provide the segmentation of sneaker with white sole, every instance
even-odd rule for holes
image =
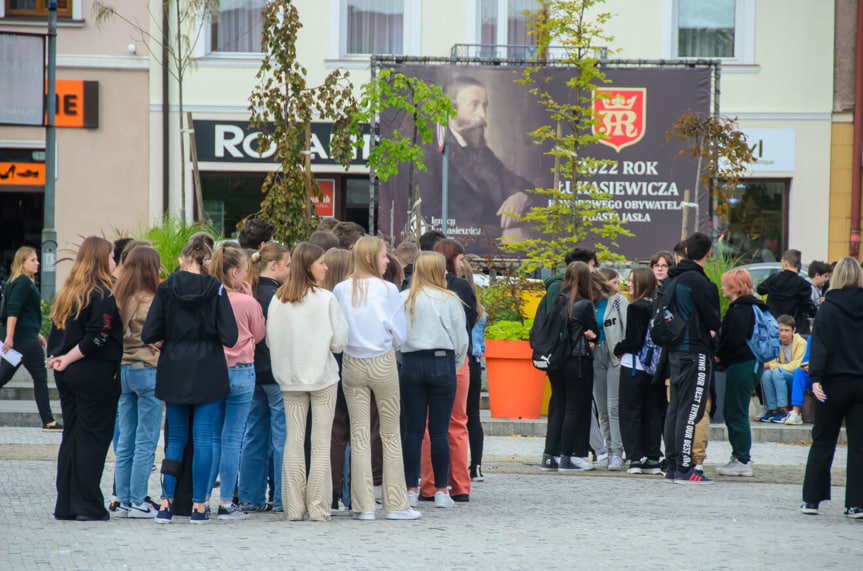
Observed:
[[[420,512],[410,507],[404,510],[386,512],[386,519],[395,520],[413,520],[418,519],[422,516],[421,512]]]
[[[249,517],[236,505],[232,503],[227,505],[219,504],[217,519],[221,520],[240,520]]]
[[[481,465],[478,464],[470,468],[470,477],[471,481],[482,482],[484,481],[484,475],[482,470]]]
[[[623,471],[623,460],[621,456],[613,455],[608,465],[608,471]]]
[[[360,520],[369,521],[375,519],[375,512],[353,512],[352,517],[356,520]]]
[[[609,456],[607,452],[601,452],[596,455],[595,464],[595,468],[607,468],[609,465]]]
[[[112,513],[112,518],[125,518],[129,517],[129,514],[131,507],[128,505],[120,503],[115,509],[113,515]]]
[[[542,457],[541,464],[541,471],[548,472],[554,472],[558,471],[559,457],[556,457],[550,454],[544,453]]]
[[[785,425],[802,425],[803,421],[801,413],[796,411],[791,411],[785,421]]]
[[[729,463],[718,468],[718,473],[727,476],[735,476],[750,477],[754,476],[751,460],[745,463],[734,457],[732,457]]]
[[[209,510],[200,511],[193,509],[190,515],[190,524],[195,525],[210,524],[210,519]]]
[[[594,464],[586,458],[571,456],[561,456],[558,468],[559,472],[579,472],[594,470]]]
[[[413,490],[408,490],[407,493],[410,508],[416,507],[418,503],[418,492]]]
[[[155,509],[148,502],[143,502],[139,504],[133,503],[129,506],[125,508],[128,514],[128,518],[135,519],[151,519],[155,518],[159,511]]]
[[[435,491],[434,502],[436,508],[450,508],[454,507],[455,503],[448,493],[441,491]]]
[[[161,508],[160,509],[154,521],[158,524],[171,524],[173,515],[172,512],[172,504],[169,500],[167,507]]]

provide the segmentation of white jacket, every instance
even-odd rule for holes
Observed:
[[[339,381],[338,365],[333,355],[342,351],[347,341],[349,327],[335,296],[329,291],[319,287],[307,293],[301,302],[283,304],[276,295],[271,300],[268,311],[266,341],[270,351],[273,376],[283,391],[316,391],[327,387]]]

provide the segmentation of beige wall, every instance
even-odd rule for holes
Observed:
[[[830,207],[829,230],[829,260],[834,261],[849,254],[850,231],[851,225],[851,191],[853,144],[853,123],[833,123],[831,137],[830,192],[829,197]]]

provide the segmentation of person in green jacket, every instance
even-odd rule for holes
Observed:
[[[21,360],[14,366],[5,357],[0,362],[0,389],[4,386],[13,376],[22,363],[33,379],[35,399],[41,419],[44,431],[59,432],[64,428],[55,420],[50,407],[44,349],[47,343],[41,332],[41,296],[33,281],[39,269],[39,262],[37,253],[33,248],[24,246],[17,250],[11,266],[11,275],[5,288],[3,306],[0,312],[0,333],[3,339],[2,351],[5,355],[11,348],[21,354]]]

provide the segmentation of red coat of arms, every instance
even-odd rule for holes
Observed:
[[[640,141],[644,135],[646,128],[646,88],[598,88],[593,103],[594,111],[600,124],[593,126],[593,133],[606,135],[599,142],[613,148],[619,152],[624,148]]]

